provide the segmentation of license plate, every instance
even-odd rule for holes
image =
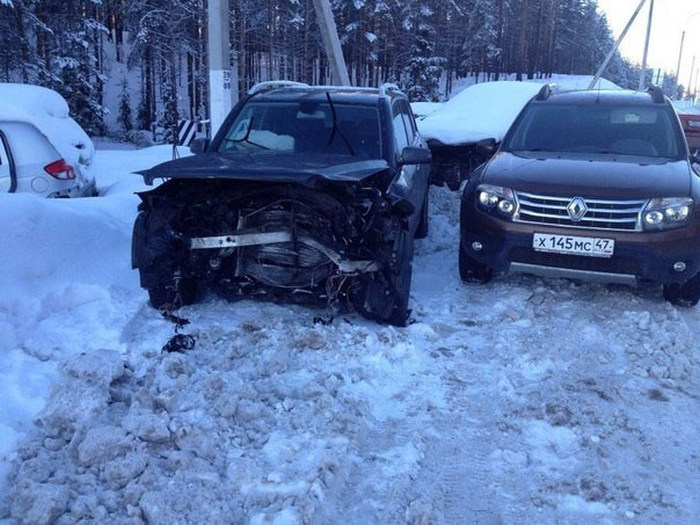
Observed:
[[[610,239],[593,237],[571,236],[549,234],[535,233],[533,239],[533,247],[535,251],[545,252],[600,257],[612,257],[615,243],[614,239]]]

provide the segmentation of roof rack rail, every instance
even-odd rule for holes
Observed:
[[[402,92],[398,85],[394,83],[384,83],[379,86],[379,96],[382,97],[386,96],[388,92],[392,91],[393,92],[402,93]]]
[[[289,87],[309,87],[309,85],[305,83],[285,80],[273,80],[271,81],[265,81],[257,83],[248,90],[247,95],[253,95],[265,91],[278,88]]]
[[[665,96],[661,87],[654,85],[650,85],[646,91],[651,95],[653,103],[663,103],[665,100]]]
[[[549,84],[549,83],[544,85],[540,90],[536,96],[536,100],[543,101],[548,99],[552,95],[553,91],[557,84]]]

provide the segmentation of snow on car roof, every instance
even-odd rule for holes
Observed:
[[[10,121],[27,123],[35,127],[49,140],[64,159],[71,164],[75,165],[81,157],[90,159],[94,154],[94,147],[90,138],[78,124],[70,117],[68,104],[62,96],[54,91],[40,86],[25,84],[0,83],[0,121]]]
[[[589,76],[556,76],[552,78],[535,81],[496,81],[471,85],[445,103],[438,109],[418,123],[421,134],[426,140],[434,140],[446,145],[472,144],[484,139],[493,138],[500,142],[510,126],[527,102],[541,90],[544,80],[556,84],[556,89],[562,91],[586,89],[593,77]],[[600,81],[600,89],[620,89],[613,83],[604,79]]]

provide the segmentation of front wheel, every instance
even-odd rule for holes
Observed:
[[[676,283],[663,286],[663,298],[675,306],[690,307],[697,305],[700,300],[700,273],[684,283]]]
[[[413,245],[413,239],[409,232],[402,229],[395,242],[395,252],[396,260],[388,272],[388,279],[393,290],[394,304],[392,311],[387,320],[388,323],[398,326],[405,326],[410,312],[408,308],[412,275]]]
[[[492,278],[492,269],[485,265],[475,260],[466,253],[466,248],[460,240],[459,253],[459,271],[461,280],[466,283],[475,283],[484,284],[489,282]]]
[[[381,270],[360,277],[355,284],[352,297],[355,308],[366,317],[397,326],[405,326],[408,320],[409,312],[408,308],[412,273],[413,245],[413,237],[409,230],[401,227],[396,236],[391,247],[390,258]]]

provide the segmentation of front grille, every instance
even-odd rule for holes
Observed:
[[[509,261],[557,268],[566,268],[576,270],[607,273],[611,273],[639,275],[641,270],[637,261],[631,258],[619,257],[604,258],[561,254],[538,252],[531,248],[519,247],[514,247],[509,254]]]
[[[588,210],[579,221],[572,220],[567,209],[573,199],[569,197],[559,197],[522,192],[516,192],[518,203],[518,212],[513,219],[517,222],[576,228],[622,231],[641,231],[641,213],[647,202],[646,200],[610,200],[584,199]]]

